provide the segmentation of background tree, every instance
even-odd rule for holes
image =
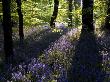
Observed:
[[[110,0],[108,0],[106,1],[107,7],[107,13],[105,23],[105,28],[109,29],[110,31]]]
[[[4,49],[6,61],[6,63],[12,63],[10,62],[14,59],[12,59],[13,53],[13,46],[12,37],[12,33],[11,20],[10,6],[10,0],[2,0],[3,12],[3,24],[4,38]]]
[[[89,31],[93,31],[94,30],[93,23],[93,0],[81,0],[83,1],[82,4],[83,2],[82,13],[82,27],[83,25],[82,29],[85,29]]]
[[[21,0],[16,0],[17,6],[17,10],[19,18],[19,34],[20,40],[23,40],[24,39],[23,26],[23,15],[21,9],[21,4],[22,4]]]
[[[59,0],[54,0],[54,10],[52,16],[51,15],[50,27],[53,27],[51,28],[55,27],[55,21],[57,17],[58,13]]]
[[[69,18],[68,25],[70,27],[72,27],[72,11],[73,7],[72,4],[73,0],[69,0],[68,5],[69,5],[69,9],[68,18]]]

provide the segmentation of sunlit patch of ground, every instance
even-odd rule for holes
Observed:
[[[51,43],[55,41],[66,32],[60,31],[62,32],[53,32],[53,29],[48,29],[50,28],[46,29],[42,29],[41,31],[41,28],[39,32],[38,30],[40,29],[34,28],[30,29],[27,33],[29,35],[26,35],[24,41],[24,45],[19,46],[19,41],[18,39],[16,43],[16,39],[15,41],[14,45],[15,43],[14,53],[15,51],[15,59],[18,58],[16,59],[21,59],[23,61],[24,60],[29,61],[29,58],[36,57],[38,57],[42,52],[43,54],[43,50],[47,48],[48,48],[48,47]]]

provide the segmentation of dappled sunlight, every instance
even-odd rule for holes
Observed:
[[[67,71],[71,64],[72,57],[71,53],[74,51],[72,51],[73,47],[71,43],[72,40],[68,38],[70,37],[69,33],[70,32],[66,33],[66,35],[61,36],[59,39],[52,43],[50,45],[47,49],[45,49],[43,54],[38,57],[38,59],[34,58],[30,58],[27,60],[31,60],[27,62],[29,63],[23,62],[23,63],[18,65],[18,66],[13,68],[12,77],[11,79],[14,81],[17,80],[22,81],[20,80],[24,81],[27,80],[25,81],[30,81],[30,76],[32,80],[43,81],[53,81],[57,80],[61,82],[63,81],[63,82],[67,81]],[[77,29],[72,30],[74,31],[71,30],[70,33],[71,31],[74,35],[78,33]],[[75,37],[74,39],[76,39]],[[36,54],[37,56],[37,53]]]
[[[15,43],[15,58],[16,62],[18,62],[22,60],[23,61],[30,61],[30,59],[28,58],[37,57],[43,52],[44,48],[45,49],[53,42],[57,40],[63,33],[62,31],[62,34],[55,32],[53,32],[49,29],[45,29],[43,30],[38,33],[33,31],[32,34],[28,35],[26,39],[24,39],[24,46],[18,46],[20,45],[17,46],[18,43]]]
[[[110,80],[110,25],[109,23],[110,19],[110,1],[100,0],[1,0],[0,3],[0,82],[109,82]]]

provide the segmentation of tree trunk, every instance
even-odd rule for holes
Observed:
[[[54,9],[51,19],[50,23],[50,27],[53,27],[51,28],[55,27],[55,21],[57,17],[58,13],[59,0],[54,0]]]
[[[68,2],[69,6],[69,12],[68,16],[69,20],[68,23],[68,27],[72,27],[72,8],[73,8],[72,4],[73,0],[69,0],[69,4]]]
[[[82,13],[82,29],[89,31],[93,31],[94,30],[93,21],[93,0],[83,0],[83,4]]]
[[[6,63],[12,63],[13,57],[13,47],[12,34],[11,20],[10,4],[10,0],[2,0],[3,10],[3,24],[4,38],[4,47],[5,57]]]
[[[110,0],[109,0],[105,3],[107,3],[107,14],[105,22],[105,28],[109,30],[110,30]]]
[[[22,4],[21,0],[16,0],[17,6],[17,10],[19,18],[19,34],[20,40],[21,42],[24,38],[23,27],[23,15],[21,9],[21,2]]]

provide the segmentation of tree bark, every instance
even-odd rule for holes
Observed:
[[[91,0],[83,0],[82,14],[82,29],[89,31],[93,31],[94,30],[93,21],[93,2],[95,1]]]
[[[55,21],[57,17],[58,13],[59,0],[54,0],[54,9],[51,19],[50,23],[50,27],[53,27],[51,28],[55,27]]]
[[[24,39],[23,26],[23,15],[21,9],[21,4],[22,4],[21,0],[16,0],[17,6],[17,10],[19,18],[19,33],[20,41]]]
[[[69,20],[68,23],[68,27],[72,27],[72,11],[73,7],[72,4],[73,0],[69,0],[69,4],[68,2],[69,6],[69,12],[68,16]]]
[[[109,0],[105,3],[107,3],[107,14],[105,22],[105,28],[109,30],[110,30],[110,0]]]
[[[4,47],[5,57],[6,63],[12,63],[13,57],[13,47],[12,34],[11,20],[10,4],[10,1],[12,0],[2,0],[3,10],[3,24],[4,38]]]

